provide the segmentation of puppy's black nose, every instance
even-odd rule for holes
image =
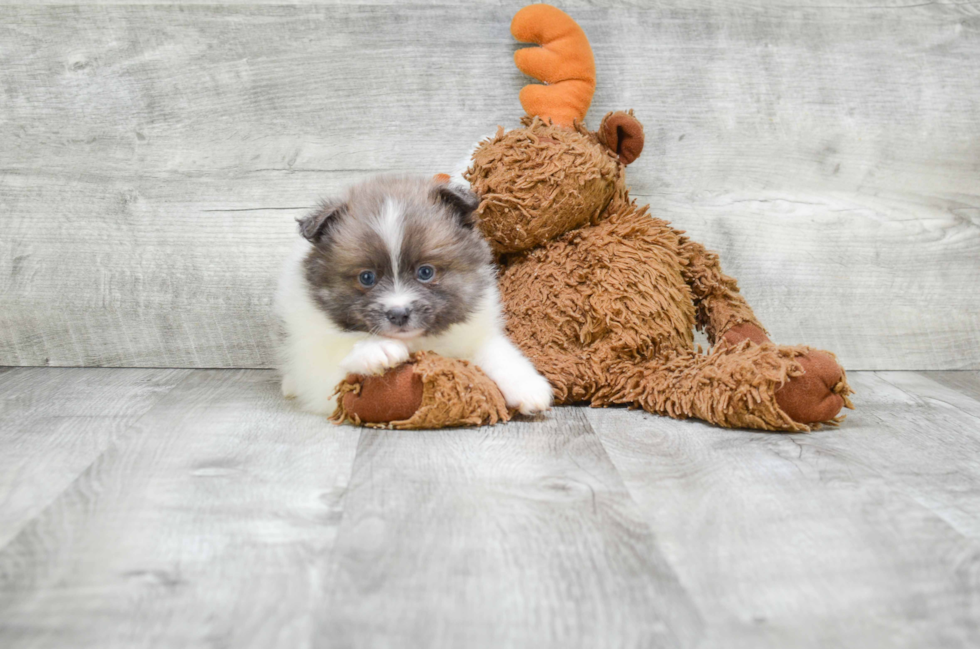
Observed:
[[[390,323],[397,326],[403,326],[408,322],[411,312],[409,308],[403,307],[396,307],[387,310],[385,315]]]

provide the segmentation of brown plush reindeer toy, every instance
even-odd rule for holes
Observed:
[[[527,113],[522,128],[498,133],[478,146],[465,177],[482,200],[478,212],[482,229],[500,260],[499,284],[510,336],[553,386],[556,404],[627,405],[676,418],[698,418],[720,426],[803,432],[818,423],[836,423],[851,391],[833,355],[806,347],[774,345],[739,291],[735,280],[722,273],[717,256],[629,199],[624,169],[641,154],[644,130],[631,112],[608,113],[594,133],[582,124],[595,86],[593,55],[584,32],[569,16],[549,5],[532,5],[517,12],[510,29],[518,40],[541,45],[516,51],[515,63],[525,73],[549,84],[525,86],[519,97]],[[404,428],[493,423],[510,417],[495,385],[472,364],[420,353],[408,363],[379,377],[350,376],[340,387],[336,420]],[[707,356],[694,348],[693,328],[703,330],[714,347]]]

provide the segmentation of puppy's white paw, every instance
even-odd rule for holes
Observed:
[[[503,394],[508,407],[517,409],[521,413],[527,415],[537,414],[547,410],[552,406],[553,392],[551,386],[545,378],[535,372],[531,371],[513,375],[503,385],[497,384]]]
[[[356,343],[353,349],[341,363],[341,368],[348,373],[364,375],[379,374],[408,360],[409,354],[407,346],[401,341],[390,339],[372,339]]]

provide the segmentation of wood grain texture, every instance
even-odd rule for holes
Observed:
[[[66,369],[50,371],[45,368],[8,368],[0,372],[0,504],[0,547],[2,547],[47,506],[163,396],[188,374],[186,370],[104,369]]]
[[[876,428],[882,438],[861,437],[860,442],[851,444],[851,453],[868,455],[866,463],[891,480],[903,484],[903,490],[938,514],[951,526],[965,536],[980,542],[980,401],[961,394],[917,373],[884,372],[876,373],[873,388],[883,402],[870,416],[879,418]],[[928,443],[917,438],[927,436]],[[888,418],[883,416],[883,410],[888,410]],[[907,420],[903,425],[897,422],[903,418]],[[840,440],[830,439],[833,444]],[[977,604],[980,613],[980,600]]]
[[[939,371],[927,373],[928,378],[974,399],[980,402],[980,372],[972,371]]]
[[[559,408],[543,419],[483,429],[436,431],[364,431],[300,413],[278,395],[274,372],[255,370],[191,370],[0,368],[0,634],[2,648],[76,649],[238,647],[578,647],[819,648],[976,647],[980,638],[980,400],[942,384],[947,373],[851,372],[858,408],[841,427],[799,435],[731,431],[619,409]]]
[[[666,557],[701,611],[712,611],[705,647],[973,647],[980,641],[980,581],[980,541],[976,524],[980,503],[979,404],[915,373],[852,373],[858,408],[841,427],[797,436],[719,430],[694,422],[678,422],[623,410],[588,411],[588,417],[634,498],[640,504]]]
[[[519,119],[518,89],[525,83],[511,62],[510,18],[520,1],[477,6],[409,4],[110,6],[0,5],[0,309],[0,364],[265,367],[273,363],[268,314],[275,274],[294,233],[293,218],[356,178],[379,171],[434,172],[449,169],[475,139]],[[581,2],[568,5],[593,41],[600,79],[590,121],[613,109],[634,108],[646,126],[648,146],[629,174],[637,197],[720,253],[776,340],[831,348],[849,369],[980,369],[980,294],[966,288],[980,285],[980,72],[980,4],[821,1],[799,6],[741,2],[667,3],[652,9],[626,2],[600,7]]]
[[[62,646],[104,648],[142,646],[177,647],[231,646],[238,647],[306,647],[313,625],[311,600],[321,586],[315,560],[328,553],[334,540],[359,430],[333,426],[321,417],[297,413],[280,397],[273,372],[200,370],[182,380],[0,550],[0,644],[6,648]],[[41,392],[47,400],[57,400],[57,391]]]
[[[348,647],[690,647],[698,641],[702,623],[660,552],[580,409],[562,408],[540,423],[515,423],[487,429],[452,431],[365,431],[360,443],[331,570],[325,582],[328,597],[318,614],[317,645]]]

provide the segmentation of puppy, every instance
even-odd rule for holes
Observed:
[[[528,415],[549,409],[553,395],[549,384],[505,336],[491,250],[476,226],[477,197],[467,188],[409,177],[380,177],[352,187],[343,199],[324,202],[314,213],[298,221],[301,238],[281,274],[275,305],[282,326],[281,365],[283,395],[297,398],[304,409],[325,414],[334,411],[333,388],[349,373],[374,375],[405,362],[413,351],[430,350],[444,356],[472,361],[498,385],[508,405]]]

